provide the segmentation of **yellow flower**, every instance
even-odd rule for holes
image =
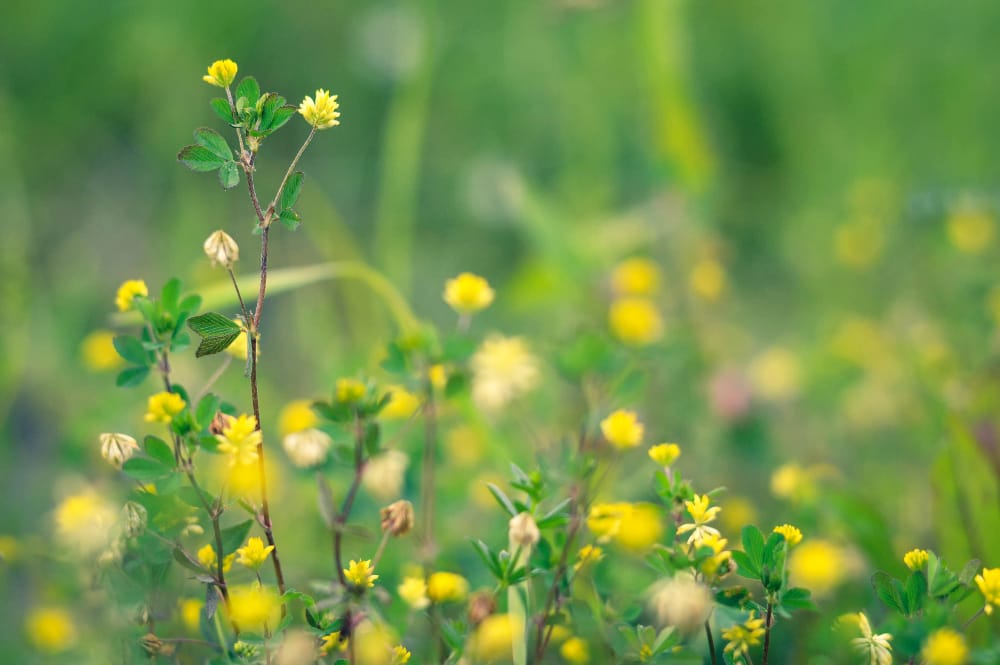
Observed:
[[[411,657],[411,652],[402,645],[396,645],[393,649],[392,665],[406,665],[409,661]]]
[[[798,393],[800,385],[800,367],[798,357],[789,350],[781,347],[771,347],[753,359],[748,370],[750,380],[757,391],[765,400],[778,401],[793,397]]]
[[[733,495],[727,495],[725,499],[719,503],[722,509],[720,519],[723,530],[728,532],[739,533],[745,525],[757,522],[757,512],[754,506],[747,498]]]
[[[218,561],[218,557],[213,545],[207,544],[198,550],[197,555],[198,560],[206,570],[213,573],[217,572]],[[236,555],[234,552],[224,558],[222,564],[222,571],[224,574],[229,572]]]
[[[649,457],[656,463],[664,467],[670,466],[681,455],[681,449],[676,443],[662,443],[651,447],[648,451]]]
[[[994,568],[990,569],[984,568],[981,574],[975,576],[975,581],[985,600],[984,612],[988,615],[992,614],[994,605],[1000,604],[1000,568]]]
[[[636,346],[642,346],[651,344],[661,339],[664,331],[664,324],[660,313],[654,303],[646,298],[632,297],[625,297],[613,302],[609,310],[608,319],[610,329],[614,336],[625,344]]]
[[[435,572],[427,579],[427,595],[432,602],[438,603],[464,600],[468,592],[468,581],[459,574],[448,572]]]
[[[417,412],[421,405],[420,401],[418,397],[401,386],[389,386],[390,399],[380,413],[381,418],[393,420],[410,418]]]
[[[625,513],[631,508],[630,504],[623,502],[614,503],[596,503],[592,505],[587,520],[587,527],[601,543],[606,543],[616,536],[620,528]]]
[[[515,621],[509,614],[495,614],[489,616],[480,623],[471,637],[469,644],[469,653],[475,662],[487,663],[510,660],[515,630]]]
[[[367,391],[365,384],[355,379],[349,378],[339,378],[336,383],[336,400],[343,403],[351,403],[359,401],[364,398]]]
[[[875,262],[881,256],[885,243],[885,232],[880,224],[868,218],[864,218],[846,223],[835,229],[833,248],[835,257],[842,263],[853,268],[864,268]]]
[[[947,220],[947,230],[949,240],[956,248],[965,253],[974,254],[980,253],[986,249],[992,241],[995,231],[994,221],[989,214],[978,208],[968,205],[963,205],[954,211]]]
[[[444,365],[440,364],[433,364],[428,368],[427,373],[428,379],[432,387],[437,390],[442,390],[446,387],[448,378],[448,373]]]
[[[722,636],[727,642],[723,652],[735,654],[747,654],[751,646],[758,645],[765,632],[764,625],[764,620],[755,618],[755,612],[751,611],[747,620],[742,624],[735,625],[723,632]]]
[[[420,610],[425,608],[430,604],[430,600],[427,595],[428,587],[423,577],[405,577],[397,589],[398,594],[403,601],[414,610]]]
[[[207,69],[207,74],[202,77],[205,82],[218,87],[225,88],[231,85],[235,78],[238,70],[237,64],[231,59],[214,61]]]
[[[133,307],[135,297],[139,296],[144,297],[148,297],[148,289],[144,281],[140,280],[127,280],[119,288],[116,295],[116,304],[119,311],[123,312],[131,310]]]
[[[926,550],[920,549],[914,549],[904,554],[903,561],[906,566],[912,571],[917,571],[926,566],[929,558],[929,554]]]
[[[601,547],[590,545],[586,545],[579,550],[577,557],[577,561],[574,567],[576,571],[596,563],[602,559],[604,555]]]
[[[773,472],[770,482],[771,491],[774,497],[796,501],[801,501],[813,498],[817,490],[815,482],[816,473],[815,468],[805,469],[793,462],[780,467]]]
[[[644,426],[638,419],[635,412],[626,410],[616,410],[604,419],[600,424],[601,430],[606,440],[615,447],[621,449],[631,448],[637,446],[641,443],[644,433]]]
[[[254,632],[263,632],[266,628],[276,626],[280,616],[281,600],[275,591],[269,587],[263,587],[259,584],[230,586],[230,619],[243,630]]]
[[[336,648],[338,648],[340,641],[340,631],[334,631],[334,632],[324,635],[321,642],[320,649],[321,655],[327,655]]]
[[[156,422],[166,424],[170,424],[175,416],[181,413],[187,405],[180,395],[176,393],[164,391],[153,395],[148,398],[147,411],[144,418],[148,422]]]
[[[925,665],[964,665],[967,661],[969,651],[963,636],[954,630],[946,627],[937,630],[929,636],[921,652]]]
[[[324,129],[339,125],[339,117],[337,95],[331,96],[328,90],[316,89],[315,100],[307,95],[300,104],[298,111],[308,123],[318,130]]]
[[[660,270],[658,265],[650,259],[638,257],[633,257],[625,260],[616,266],[611,276],[612,289],[618,295],[647,296],[653,295],[658,292],[660,284]]]
[[[663,536],[663,524],[661,512],[655,505],[648,503],[636,503],[630,505],[622,516],[619,527],[614,539],[618,544],[634,553],[644,553]]]
[[[710,535],[719,535],[719,530],[706,525],[715,520],[721,508],[717,506],[710,507],[710,497],[706,495],[699,495],[695,494],[692,500],[684,502],[694,522],[680,525],[677,530],[677,536],[691,531],[687,543],[699,542]]]
[[[539,360],[531,353],[529,346],[523,338],[493,335],[484,340],[470,360],[470,364],[473,372],[472,397],[477,406],[487,411],[495,412],[501,409],[514,399],[534,389],[540,378]]]
[[[11,563],[17,559],[20,552],[20,546],[17,540],[12,536],[0,534],[0,563]]]
[[[118,368],[123,364],[123,360],[117,352],[113,344],[115,334],[109,330],[97,330],[88,335],[82,342],[80,349],[82,359],[85,366],[92,371],[106,371]]]
[[[718,261],[711,259],[703,259],[694,265],[689,276],[690,286],[695,295],[706,301],[713,302],[719,299],[726,287],[727,280],[725,270]]]
[[[230,456],[229,466],[248,465],[258,461],[258,446],[262,441],[262,433],[257,429],[257,422],[255,416],[244,414],[236,418],[229,416],[225,416],[226,423],[221,434],[215,436],[219,443],[217,451]]]
[[[37,650],[50,654],[63,652],[71,648],[77,641],[77,631],[71,615],[66,611],[60,608],[47,607],[34,609],[29,612],[25,620],[25,629],[29,641]]]
[[[460,314],[471,314],[491,306],[496,294],[485,278],[468,272],[464,272],[452,279],[447,280],[443,296],[444,301],[454,310]]]
[[[196,633],[199,631],[201,618],[201,611],[204,605],[204,601],[196,598],[188,598],[179,600],[179,613],[181,621],[187,630],[192,633]]]
[[[811,590],[814,596],[826,595],[842,582],[848,571],[848,559],[842,548],[828,541],[812,539],[792,551],[788,560],[787,568],[794,583]]]
[[[784,524],[776,527],[773,530],[774,533],[779,533],[784,536],[785,540],[789,547],[793,547],[802,541],[803,536],[800,530],[792,525],[788,524]]]
[[[247,541],[246,546],[236,549],[237,559],[237,563],[252,569],[258,569],[266,560],[270,552],[274,550],[273,544],[265,547],[261,538],[257,537],[250,537]]]
[[[380,576],[374,574],[374,569],[371,565],[371,560],[361,560],[359,561],[351,560],[348,568],[343,570],[346,580],[356,587],[361,589],[374,587],[375,582]]]
[[[560,655],[566,661],[574,665],[584,665],[590,661],[588,643],[579,637],[575,636],[566,640],[560,648]]]
[[[731,552],[724,550],[729,541],[716,534],[709,534],[694,544],[698,547],[707,547],[711,548],[713,552],[713,556],[703,561],[701,565],[701,570],[707,578],[713,578],[721,569],[724,576],[729,570],[729,566],[722,570],[724,565],[732,558]]]
[[[279,416],[279,431],[282,436],[314,428],[319,422],[318,417],[312,409],[310,400],[298,400],[289,403],[283,408]]]
[[[117,520],[117,509],[90,488],[80,493],[66,497],[56,508],[54,516],[56,535],[61,543],[81,553],[93,554],[107,545],[112,534],[112,528]]]
[[[892,638],[892,634],[873,634],[868,618],[863,612],[845,616],[841,618],[856,624],[863,637],[852,639],[852,645],[863,655],[867,656],[866,665],[892,665],[892,650],[890,642]]]

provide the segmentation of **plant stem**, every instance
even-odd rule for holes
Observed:
[[[705,627],[706,636],[712,665],[717,665],[717,658],[715,646],[710,624],[710,618],[707,618],[704,625]]]
[[[769,597],[767,605],[765,623],[765,632],[763,649],[762,662],[763,665],[767,665],[769,657],[769,651],[771,631],[771,626],[773,615],[773,604],[771,599]]]
[[[426,399],[424,407],[424,419],[425,431],[422,464],[421,497],[421,543],[422,555],[426,563],[434,559],[435,551],[434,537],[435,479],[437,430],[436,409],[433,392],[433,388],[428,380],[426,387]]]
[[[545,603],[540,614],[537,619],[536,642],[533,663],[541,663],[543,659],[545,650],[550,640],[554,625],[549,625],[546,631],[546,620],[557,601],[559,592],[560,581],[566,573],[568,566],[569,551],[573,548],[577,534],[584,521],[580,509],[582,503],[576,495],[579,489],[575,486],[571,491],[573,498],[571,510],[572,515],[567,535],[554,576],[552,584],[548,591]]]
[[[355,422],[355,464],[353,480],[345,497],[340,512],[335,519],[334,528],[334,538],[333,542],[335,562],[339,581],[343,586],[347,587],[347,581],[344,572],[342,549],[344,528],[346,524],[362,479],[365,465],[363,457],[363,430],[360,423],[360,419],[356,415]]]
[[[966,621],[963,623],[962,628],[963,631],[972,623],[979,617],[984,614],[985,607],[986,606],[982,607]]]

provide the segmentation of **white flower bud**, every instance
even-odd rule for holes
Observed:
[[[509,522],[509,542],[511,548],[522,547],[531,547],[538,543],[540,536],[539,530],[531,515],[525,512],[523,512],[513,517]]]
[[[204,251],[210,260],[213,266],[220,265],[227,268],[231,268],[234,263],[239,259],[239,248],[235,240],[221,229],[211,234],[205,241],[203,245]]]
[[[116,468],[121,468],[123,463],[134,455],[140,448],[133,437],[120,433],[103,433],[99,436],[102,457]]]
[[[130,538],[138,537],[145,531],[148,521],[148,513],[145,507],[133,501],[129,501],[124,506],[122,510],[122,519],[125,535]]]

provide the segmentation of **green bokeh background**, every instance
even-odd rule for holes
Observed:
[[[137,427],[145,393],[114,389],[112,375],[89,372],[80,360],[80,340],[109,323],[115,289],[125,279],[143,277],[155,290],[172,275],[196,289],[220,280],[201,255],[202,239],[222,227],[243,246],[243,270],[251,271],[256,240],[243,189],[223,194],[214,180],[181,169],[174,157],[196,126],[220,127],[206,104],[213,92],[199,80],[207,63],[224,56],[294,102],[321,86],[341,95],[342,126],[321,134],[302,164],[307,174],[299,232],[276,234],[271,264],[284,267],[352,258],[370,262],[396,284],[422,319],[454,325],[440,296],[443,280],[467,268],[489,277],[500,297],[477,326],[527,335],[547,358],[583,327],[604,327],[609,269],[636,253],[657,259],[665,273],[668,339],[648,360],[648,381],[635,393],[651,429],[684,445],[690,476],[752,499],[765,526],[790,517],[768,492],[770,472],[783,462],[824,463],[841,470],[832,518],[872,565],[891,566],[912,545],[932,546],[955,560],[976,556],[1000,564],[997,438],[997,337],[987,298],[997,283],[997,242],[970,256],[948,242],[945,220],[968,200],[994,218],[998,205],[1000,72],[995,36],[1000,10],[997,2],[793,2],[634,0],[535,0],[486,3],[452,2],[39,3],[11,0],[0,11],[0,530],[36,547],[46,539],[59,489],[88,476],[112,484],[96,452],[96,432]],[[384,308],[358,283],[322,282],[269,300],[262,396],[272,429],[278,404],[327,393],[335,377],[373,367],[372,340],[389,341],[395,330]],[[760,351],[776,345],[794,350],[803,365],[800,395],[778,405],[754,402],[750,415],[734,424],[712,412],[706,386],[720,370],[742,371]],[[870,375],[829,353],[839,323],[853,315],[877,322],[901,368],[889,381],[873,380],[872,400],[888,395],[899,405],[888,418],[860,428],[845,417],[844,394]],[[17,577],[0,568],[0,644],[20,649],[22,607],[73,585],[43,571]],[[855,223],[879,229],[877,258],[864,267],[836,259],[837,228]],[[719,303],[699,303],[688,290],[688,271],[705,254],[725,265],[729,287]],[[274,184],[306,132],[296,118],[267,145],[258,181]],[[928,330],[948,348],[947,360],[929,369],[920,364],[918,337]],[[502,475],[512,435],[499,428],[490,445]],[[457,504],[465,497],[464,478],[454,474],[442,490]],[[548,425],[568,427],[574,412],[566,408]],[[235,374],[220,385],[238,396],[243,386]],[[182,361],[177,371],[193,378],[204,371]],[[533,407],[544,413],[556,398],[546,394]],[[530,466],[530,452],[522,442],[512,448]],[[870,602],[860,582],[853,604]]]

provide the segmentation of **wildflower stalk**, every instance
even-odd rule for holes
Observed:
[[[706,619],[704,624],[709,652],[712,665],[717,665],[717,655],[711,628],[710,623],[710,619]]]
[[[340,511],[334,520],[333,533],[333,544],[335,563],[339,581],[346,588],[347,580],[344,571],[342,551],[343,533],[355,500],[362,479],[365,466],[365,461],[363,456],[364,432],[360,418],[356,414],[355,419],[355,440],[354,473],[352,482],[345,497]]]
[[[422,553],[425,561],[430,562],[435,557],[434,531],[435,477],[437,432],[437,416],[432,385],[427,380],[425,391],[426,398],[423,411],[424,417],[424,445],[422,461],[421,490],[421,541]]]
[[[546,649],[552,635],[554,624],[546,625],[546,620],[559,601],[560,582],[566,574],[569,564],[569,553],[575,545],[577,535],[584,522],[582,506],[586,503],[577,496],[579,488],[575,487],[571,489],[572,502],[571,507],[571,518],[566,538],[555,573],[552,584],[547,593],[546,599],[541,611],[536,620],[537,625],[533,663],[541,663]]]
[[[769,595],[766,611],[764,643],[763,646],[762,661],[763,665],[767,665],[769,656],[769,651],[771,631],[771,627],[773,616],[773,604],[772,599]]]

